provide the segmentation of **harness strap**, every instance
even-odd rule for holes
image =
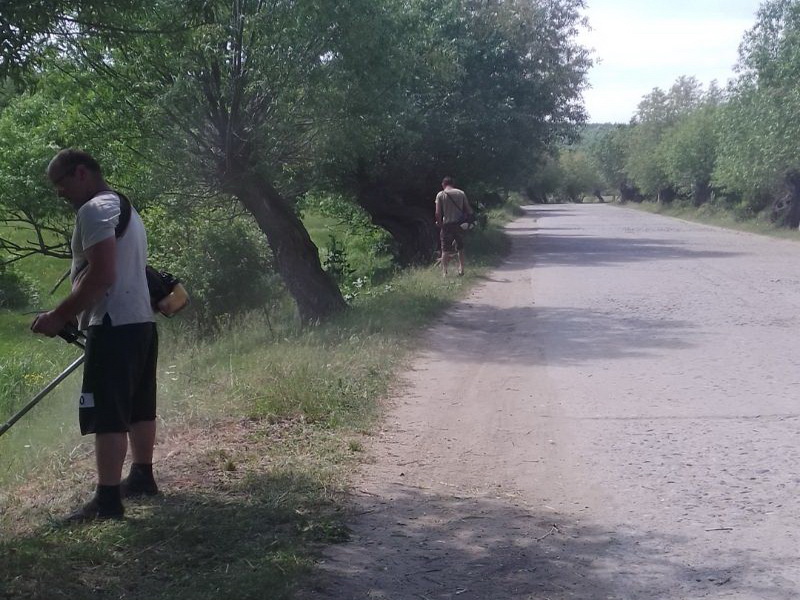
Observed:
[[[453,199],[444,189],[441,193],[444,193],[446,197],[450,200],[451,204],[461,213],[462,218],[466,215],[466,211],[462,209],[464,208],[459,207]]]

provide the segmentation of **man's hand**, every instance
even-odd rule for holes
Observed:
[[[57,311],[50,311],[38,314],[31,326],[31,331],[50,337],[55,337],[62,330],[69,320],[64,318]]]

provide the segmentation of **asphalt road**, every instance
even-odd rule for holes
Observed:
[[[511,257],[431,331],[397,395],[383,431],[369,443],[370,461],[357,476],[351,540],[326,550],[317,586],[302,597],[354,599],[673,599],[718,598],[786,600],[800,599],[800,320],[800,244],[694,224],[607,205],[547,205],[527,208],[527,215],[508,226],[514,242]]]

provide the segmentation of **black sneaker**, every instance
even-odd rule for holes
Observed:
[[[122,480],[120,486],[120,491],[121,497],[126,498],[141,496],[153,496],[158,494],[159,492],[156,482],[152,479],[146,479],[130,475]]]
[[[124,506],[121,504],[110,507],[103,507],[100,504],[96,495],[91,500],[75,511],[67,516],[63,520],[64,524],[75,524],[88,522],[97,520],[120,519],[124,518]]]

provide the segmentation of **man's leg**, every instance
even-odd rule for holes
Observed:
[[[98,485],[105,486],[116,486],[120,484],[122,468],[127,450],[127,437],[125,433],[104,433],[95,435],[95,449],[98,478]]]
[[[442,225],[440,232],[441,263],[443,271],[443,276],[447,276],[447,267],[449,260],[448,242],[451,241],[448,234],[447,235],[446,225]]]
[[[158,487],[155,481],[153,471],[153,453],[156,435],[156,420],[138,421],[132,424],[129,434],[131,448],[132,462],[128,476],[122,482],[122,496],[129,497],[146,495],[151,496],[158,493]]]
[[[124,514],[124,508],[121,502],[120,482],[122,469],[127,449],[127,435],[123,433],[103,433],[95,435],[95,454],[97,469],[97,485],[94,497],[84,505],[66,517],[65,523],[79,523],[96,519],[121,518]]]
[[[120,481],[122,468],[127,450],[127,425],[120,409],[120,382],[126,378],[119,371],[119,367],[126,364],[125,345],[117,340],[110,321],[88,328],[79,414],[81,434],[95,434],[95,455],[97,474],[96,493],[90,501],[66,517],[66,522],[79,522],[102,518],[121,518],[125,512],[120,499]]]
[[[140,382],[135,394],[134,405],[132,411],[129,438],[131,448],[132,462],[128,476],[122,482],[122,494],[126,497],[145,495],[151,496],[158,493],[158,487],[153,476],[153,453],[156,436],[156,420],[157,372],[158,338],[155,324],[142,328],[147,344],[145,363],[140,374]]]
[[[132,459],[133,463],[142,464],[152,464],[153,460],[153,453],[156,436],[156,420],[150,421],[142,421],[132,424],[129,435]]]

